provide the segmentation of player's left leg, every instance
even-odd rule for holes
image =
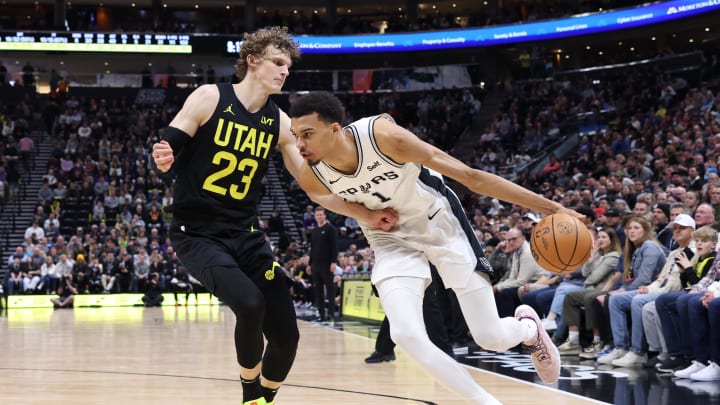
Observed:
[[[262,290],[265,300],[265,316],[263,324],[263,330],[267,343],[262,362],[262,380],[261,384],[263,393],[268,404],[272,403],[276,393],[287,376],[293,364],[296,354],[299,338],[296,316],[288,281],[277,265],[272,271],[265,274],[273,274],[274,279],[265,284]]]
[[[527,345],[530,349],[536,370],[544,382],[549,383],[556,381],[559,376],[560,366],[560,358],[557,349],[544,329],[536,312],[530,306],[522,305],[516,309],[515,318],[510,317],[500,318],[495,308],[494,296],[491,285],[487,276],[479,273],[472,273],[465,287],[453,287],[474,340],[483,348],[495,351],[504,351],[521,343]]]

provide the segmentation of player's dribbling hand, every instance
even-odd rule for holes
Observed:
[[[152,156],[154,160],[155,164],[160,171],[164,173],[168,171],[172,166],[174,162],[174,156],[173,151],[171,147],[167,141],[162,140],[163,141],[153,144],[153,149]]]
[[[398,219],[398,216],[396,211],[390,208],[384,208],[384,209],[373,211],[371,215],[371,219],[369,223],[370,226],[375,229],[379,229],[386,232],[390,231],[396,223]]]
[[[582,221],[583,220],[585,219],[585,215],[582,214],[572,209],[566,208],[567,207],[562,207],[554,213],[558,213],[567,214],[576,218]]]

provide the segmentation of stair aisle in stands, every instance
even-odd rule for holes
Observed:
[[[0,223],[2,227],[0,246],[2,250],[0,260],[0,280],[4,281],[8,258],[15,252],[16,247],[23,243],[25,230],[32,224],[34,213],[34,208],[37,202],[37,195],[42,183],[42,176],[46,173],[45,168],[53,147],[52,143],[42,131],[35,130],[31,132],[36,151],[34,162],[29,173],[22,173],[22,184],[21,191],[14,201],[9,202],[0,216]]]
[[[282,179],[280,172],[282,169],[282,164],[270,158],[268,171],[266,176],[265,193],[262,198],[258,207],[259,214],[263,220],[267,220],[271,215],[273,211],[277,211],[282,219],[287,233],[290,240],[300,240],[301,237],[298,225],[298,220],[300,213],[295,211],[289,203],[286,190],[288,186]],[[269,235],[273,244],[277,247],[278,239],[278,235]]]

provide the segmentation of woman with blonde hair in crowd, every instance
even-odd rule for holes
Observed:
[[[41,286],[49,293],[55,293],[59,285],[60,275],[57,271],[52,255],[46,255],[45,260],[40,269],[41,271]]]
[[[623,269],[621,285],[611,291],[606,295],[602,295],[597,298],[603,306],[603,310],[609,320],[609,303],[614,295],[638,290],[640,287],[649,285],[664,266],[666,259],[663,249],[654,237],[654,232],[652,223],[642,216],[631,216],[625,226],[626,240],[623,255]],[[613,330],[613,337],[614,349],[608,353],[599,357],[597,361],[602,364],[610,364],[615,360],[619,359],[628,353],[630,337],[626,330],[620,331]],[[613,329],[617,322],[612,322]],[[642,321],[638,327],[642,328]]]

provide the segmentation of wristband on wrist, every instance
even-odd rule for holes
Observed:
[[[173,151],[174,156],[178,156],[184,147],[191,138],[189,134],[177,128],[168,126],[164,131],[161,139],[167,141],[171,147]]]

